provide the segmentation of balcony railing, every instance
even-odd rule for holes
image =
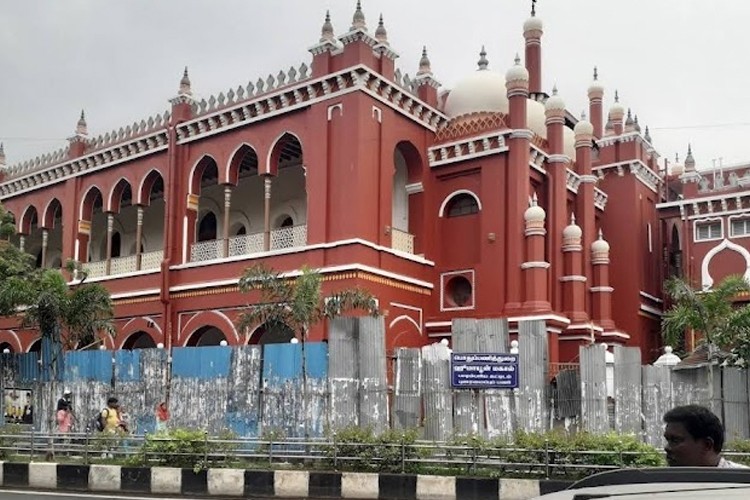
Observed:
[[[141,270],[145,270],[156,269],[160,268],[164,253],[162,249],[150,252],[142,253],[141,256]]]
[[[307,242],[307,226],[302,224],[297,226],[287,227],[272,230],[270,236],[270,246],[271,250],[300,247],[305,246]],[[231,237],[228,242],[229,257],[246,255],[263,252],[264,248],[264,233],[254,233],[254,234]],[[224,257],[224,240],[219,239],[195,243],[191,247],[190,262],[198,262],[219,259]]]
[[[135,254],[130,256],[120,257],[111,259],[110,271],[110,275],[114,275],[123,274],[135,271],[137,267],[136,265],[137,263]]]
[[[110,266],[110,276],[125,274],[138,271],[137,264],[137,255],[131,255],[129,256],[119,257],[111,259]],[[150,252],[141,253],[141,265],[140,270],[146,270],[159,269],[163,256],[163,250],[158,250]],[[87,271],[87,278],[94,278],[107,276],[106,269],[106,260],[86,263],[84,267]]]
[[[414,254],[414,235],[394,228],[391,228],[391,245],[393,249],[399,251],[411,254]]]
[[[83,266],[87,271],[87,278],[95,278],[99,277],[106,276],[106,261],[99,261],[95,262],[89,262]]]

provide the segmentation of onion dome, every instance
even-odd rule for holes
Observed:
[[[192,95],[191,87],[191,83],[189,78],[187,65],[184,69],[183,75],[180,81],[180,85],[178,95]]]
[[[576,124],[574,128],[574,132],[576,139],[581,138],[589,138],[593,136],[594,130],[593,126],[587,119],[585,112],[581,114],[581,118]]]
[[[87,125],[84,112],[82,109],[80,117],[77,123],[76,131],[76,135],[87,135]]]
[[[478,63],[478,70],[459,82],[451,91],[446,100],[444,111],[450,118],[454,118],[473,113],[485,112],[492,113],[507,113],[509,106],[505,90],[506,82],[503,76],[495,72],[488,70],[488,63],[485,50],[483,46]]]
[[[515,59],[515,63],[506,73],[506,86],[508,89],[519,88],[517,87],[528,88],[529,72],[525,67],[520,64],[520,58],[517,53]]]
[[[321,35],[320,42],[333,41],[334,39],[334,28],[332,24],[330,15],[330,11],[326,12],[325,20],[321,29]]]
[[[638,118],[638,114],[634,115],[634,124],[633,126],[635,131],[637,132],[641,132],[641,129]]]
[[[608,254],[610,250],[610,246],[608,242],[604,240],[602,232],[600,228],[599,232],[598,239],[593,242],[591,246],[592,253],[597,254]]]
[[[625,123],[625,131],[634,131],[634,123],[635,123],[632,116],[632,112],[630,108],[628,108]]]
[[[563,99],[558,95],[558,90],[555,84],[552,91],[552,96],[549,97],[545,103],[545,109],[547,113],[556,112],[565,112],[565,103]]]
[[[610,116],[612,120],[616,122],[618,121],[622,121],[623,117],[624,117],[625,111],[624,107],[620,104],[619,99],[619,95],[617,90],[615,90],[615,102],[610,109]]]
[[[384,25],[383,15],[381,13],[379,20],[378,26],[375,32],[375,37],[377,41],[383,44],[388,44],[388,38],[387,31]]]
[[[575,215],[571,213],[571,221],[569,225],[564,228],[563,233],[564,244],[579,244],[582,237],[582,229],[576,223]]]
[[[604,93],[604,88],[598,79],[598,71],[597,67],[594,67],[593,80],[588,89],[588,95],[589,99],[596,97],[601,98]]]
[[[693,156],[692,151],[691,145],[689,143],[688,148],[688,150],[687,155],[685,159],[685,170],[688,171],[694,171],[696,166],[696,163]]]
[[[664,353],[654,362],[653,366],[674,366],[680,363],[681,359],[673,353],[673,348],[670,346],[664,346]]]
[[[532,3],[532,8],[530,17],[525,21],[523,26],[524,36],[529,37],[539,37],[543,32],[543,24],[540,18],[536,17],[535,5],[536,4]]]
[[[685,171],[685,166],[679,162],[679,154],[675,154],[675,159],[674,163],[670,166],[670,174],[673,175],[682,175]]]
[[[530,198],[529,206],[524,214],[524,219],[528,225],[532,225],[539,224],[544,222],[546,218],[546,213],[544,209],[538,205],[538,201],[536,193],[532,196],[534,197]]]
[[[418,75],[431,73],[431,63],[429,58],[427,52],[426,46],[423,46],[422,56],[419,63],[419,69],[417,73]]]
[[[353,31],[358,29],[367,30],[366,25],[365,16],[362,10],[361,4],[361,0],[358,0],[356,6],[355,12],[353,18],[351,30]]]

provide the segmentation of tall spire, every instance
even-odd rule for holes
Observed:
[[[82,110],[81,113],[80,117],[77,123],[76,131],[76,135],[80,135],[84,136],[87,135],[87,124],[86,122],[84,110]]]
[[[379,19],[379,23],[377,28],[375,32],[375,37],[380,43],[388,45],[388,38],[387,31],[384,24],[383,16],[381,12]]]
[[[188,68],[186,65],[184,69],[183,75],[180,81],[180,85],[178,95],[192,95],[191,84],[188,73]]]
[[[362,10],[361,4],[361,0],[357,0],[356,8],[355,12],[353,16],[352,31],[359,29],[366,30],[366,25],[365,16]]]
[[[485,49],[485,48],[484,44],[480,52],[480,58],[478,62],[478,69],[481,70],[487,70],[489,62],[487,58],[487,53]]]
[[[689,142],[688,146],[688,150],[687,155],[685,159],[684,166],[685,164],[685,170],[695,170],[695,167],[696,163],[693,156],[691,144]]]
[[[431,73],[431,63],[429,58],[427,52],[426,46],[423,46],[422,54],[419,65],[418,75]]]
[[[645,128],[644,138],[647,142],[651,143],[652,141],[650,134],[649,128],[647,125]]]
[[[327,10],[324,22],[321,29],[321,35],[320,42],[331,41],[334,39],[334,29],[332,24],[330,15],[330,11]]]
[[[594,81],[598,81],[598,67],[596,66],[594,66],[593,73],[593,79]]]

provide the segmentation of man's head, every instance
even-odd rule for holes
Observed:
[[[109,397],[107,401],[107,406],[111,408],[117,408],[119,405],[119,400],[115,397]]]
[[[718,417],[705,407],[694,405],[688,405],[674,408],[665,414],[663,419],[666,424],[664,435],[666,442],[665,451],[670,466],[716,466],[720,458],[719,454],[723,448],[725,434],[723,426]]]
[[[68,400],[70,399],[72,394],[70,389],[65,388],[67,389],[64,390],[63,397],[64,399]]]

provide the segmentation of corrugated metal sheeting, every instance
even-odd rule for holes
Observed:
[[[642,410],[641,355],[640,349],[635,347],[614,346],[614,387],[615,409],[615,431],[619,433],[636,435],[640,435],[642,431],[642,419],[641,414]]]
[[[519,428],[527,432],[544,432],[548,427],[548,409],[549,405],[548,388],[548,343],[546,325],[544,321],[536,320],[519,322],[519,390],[517,396],[517,415]]]
[[[410,429],[418,428],[421,423],[421,405],[422,367],[421,353],[419,348],[400,348],[396,350],[392,415],[393,428]]]
[[[746,370],[729,367],[721,369],[723,392],[723,398],[724,422],[726,433],[726,437],[728,441],[748,438],[750,430],[750,409],[748,406],[748,374]]]
[[[454,419],[455,433],[462,435],[486,435],[484,403],[484,396],[482,391],[467,389],[454,392]],[[478,352],[479,348],[477,323],[476,319],[454,319],[452,323],[452,348],[457,353],[469,353]]]
[[[605,357],[605,346],[601,344],[594,344],[587,346],[581,346],[579,350],[581,381],[581,403],[582,411],[581,428],[587,432],[602,433],[609,431],[609,418],[607,402],[606,370]]]
[[[662,420],[665,413],[674,406],[673,402],[672,383],[671,378],[672,370],[666,366],[654,366],[644,365],[642,369],[642,408],[644,423],[644,442],[657,447],[663,447],[663,433],[664,425]],[[616,404],[620,404],[619,399]]]
[[[424,422],[424,434],[426,440],[444,441],[453,435],[453,404],[450,377],[450,352],[447,346],[438,343],[422,347],[423,386],[424,406],[425,413]]]

